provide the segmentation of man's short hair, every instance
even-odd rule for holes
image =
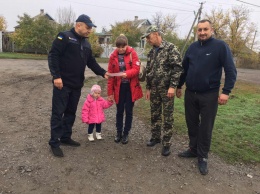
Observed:
[[[212,22],[210,20],[206,19],[203,19],[198,22],[199,23],[203,23],[208,22],[211,26],[212,24]]]

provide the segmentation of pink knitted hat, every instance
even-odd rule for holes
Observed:
[[[93,85],[91,89],[91,94],[92,94],[96,91],[100,91],[101,93],[101,87],[98,85]]]

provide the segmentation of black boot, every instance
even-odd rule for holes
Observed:
[[[167,156],[170,155],[171,151],[170,150],[170,146],[163,146],[162,150],[162,154],[163,156]]]
[[[117,136],[116,134],[114,141],[117,143],[119,143],[121,141],[122,137],[122,132],[117,132]]]
[[[128,134],[123,134],[122,140],[122,144],[127,144],[128,142]]]
[[[198,164],[199,170],[202,175],[204,175],[208,174],[207,162],[207,158],[198,158]]]
[[[64,157],[63,152],[60,147],[51,147],[51,150],[54,156],[59,157],[63,157],[63,155]]]
[[[152,147],[161,142],[161,141],[162,140],[158,139],[151,138],[147,143],[148,148],[149,147]]]

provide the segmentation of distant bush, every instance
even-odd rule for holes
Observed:
[[[247,53],[249,54],[245,54],[240,57],[236,59],[236,66],[240,68],[256,69],[260,69],[260,60],[259,56],[255,53],[250,53],[252,54]]]
[[[92,52],[94,57],[100,57],[104,50],[99,44],[95,44],[93,45],[92,46]]]

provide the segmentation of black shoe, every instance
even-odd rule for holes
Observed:
[[[128,135],[123,135],[122,140],[121,139],[122,144],[127,144],[128,142]]]
[[[63,157],[63,155],[64,157],[63,152],[60,147],[51,147],[51,150],[54,156],[59,157]]]
[[[208,174],[207,161],[207,159],[205,158],[198,158],[198,164],[199,170],[202,175],[204,175]]]
[[[162,151],[162,155],[165,156],[169,156],[171,152],[170,151],[170,146],[163,146]]]
[[[120,142],[122,137],[122,133],[121,132],[117,132],[117,134],[114,140],[117,144],[118,143]]]
[[[159,139],[149,139],[151,140],[147,142],[147,146],[150,147],[152,147],[161,142],[161,140]]]
[[[189,158],[193,158],[197,157],[197,154],[192,152],[191,149],[189,149],[185,151],[178,154],[179,157]]]
[[[66,139],[68,140],[61,140],[61,142],[62,144],[74,147],[76,147],[80,146],[80,143],[75,141],[71,139]]]

